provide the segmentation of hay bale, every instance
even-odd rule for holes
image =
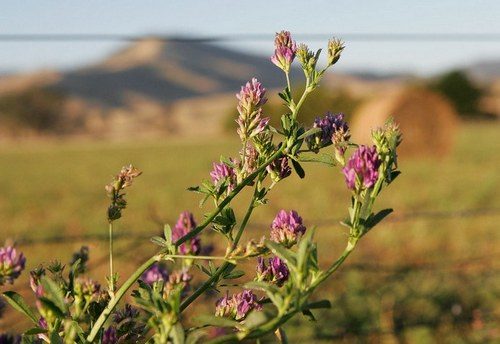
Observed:
[[[400,90],[387,92],[379,95],[361,105],[355,113],[351,125],[353,139],[364,144],[371,144],[371,130],[378,127],[382,126],[389,117],[393,117],[395,122],[399,124],[403,135],[403,142],[400,147],[399,155],[403,157],[412,156],[442,156],[448,153],[453,145],[458,120],[458,116],[452,105],[440,95],[428,90],[417,88],[405,88]]]

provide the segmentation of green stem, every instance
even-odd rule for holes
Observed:
[[[109,262],[110,274],[109,285],[109,289],[112,294],[114,293],[115,282],[114,278],[113,259],[113,223],[111,220],[109,223]]]
[[[187,298],[182,302],[180,308],[180,313],[184,310],[193,302],[205,291],[213,285],[220,277],[232,264],[228,262],[226,262],[220,266],[212,276],[207,280]],[[236,248],[238,243],[252,213],[254,208],[255,192],[243,220],[239,228],[235,239],[232,245],[232,251]]]
[[[287,84],[288,89],[290,94],[292,93],[291,86],[290,78],[289,76],[289,72],[285,72],[285,73]]]
[[[161,260],[161,254],[158,254],[150,258],[137,269],[125,282],[117,291],[111,299],[106,307],[102,312],[97,320],[93,326],[89,335],[87,338],[87,342],[93,343],[97,335],[104,324],[116,306],[127,291],[145,271],[149,268],[155,263]]]
[[[177,247],[186,241],[191,239],[200,233],[203,229],[209,225],[212,221],[222,210],[226,205],[230,203],[233,198],[246,186],[252,182],[265,168],[275,160],[280,157],[285,149],[285,145],[283,145],[267,160],[254,172],[247,177],[239,184],[236,187],[218,206],[215,211],[206,218],[204,222],[176,241],[175,244]]]

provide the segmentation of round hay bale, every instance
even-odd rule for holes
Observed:
[[[361,105],[355,113],[351,125],[352,139],[364,144],[371,144],[371,132],[374,128],[381,127],[388,118],[392,117],[399,126],[403,134],[403,140],[398,154],[403,157],[412,156],[442,156],[448,153],[453,145],[458,120],[458,116],[452,105],[440,95],[428,90],[419,88],[406,88],[381,94]]]

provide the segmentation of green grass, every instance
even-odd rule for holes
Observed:
[[[209,203],[203,209],[198,208],[199,195],[187,192],[186,187],[195,185],[208,176],[212,163],[222,154],[228,156],[238,151],[238,142],[229,138],[215,141],[180,141],[119,143],[55,142],[8,145],[0,148],[0,195],[1,241],[8,239],[20,242],[31,267],[40,259],[48,260],[52,257],[63,260],[83,243],[78,241],[46,245],[23,245],[22,240],[88,234],[107,234],[105,213],[107,204],[104,187],[124,164],[132,163],[145,172],[127,193],[129,205],[115,232],[155,235],[163,222],[173,223],[181,211],[190,209],[199,219],[212,208]],[[323,317],[336,324],[328,329],[309,324],[295,338],[333,341],[345,327],[352,332],[346,336],[360,336],[375,329],[384,342],[388,335],[383,333],[388,328],[394,331],[392,312],[406,312],[410,309],[427,309],[421,316],[404,315],[411,324],[425,323],[422,328],[410,327],[403,334],[411,343],[435,334],[434,340],[440,341],[439,333],[455,333],[448,313],[435,305],[450,306],[439,298],[437,302],[432,292],[446,286],[442,298],[460,302],[469,314],[479,308],[486,324],[489,314],[500,315],[499,280],[487,271],[498,271],[500,251],[499,212],[491,212],[479,217],[429,218],[421,217],[384,223],[364,239],[348,264],[380,264],[388,267],[429,264],[438,265],[438,270],[412,270],[408,274],[371,271],[345,270],[319,294],[337,302],[333,310],[321,313]],[[401,219],[402,215],[425,211],[451,212],[479,208],[500,209],[500,177],[499,124],[465,124],[460,131],[455,149],[451,155],[440,159],[402,159],[399,165],[404,174],[383,194],[377,206],[395,208],[394,219]],[[305,181],[293,176],[280,183],[270,196],[270,205],[257,209],[249,230],[252,237],[264,234],[277,211],[282,208],[298,210],[308,226],[318,224],[319,249],[325,261],[333,260],[345,242],[345,231],[336,221],[346,214],[349,197],[339,169],[310,165],[305,166],[307,176]],[[155,249],[152,245],[131,240],[121,240],[116,247],[122,255],[117,264],[122,276]],[[97,271],[105,271],[105,242],[89,242],[96,261],[102,259],[104,264],[93,263]],[[248,194],[236,202],[237,213],[241,214]],[[462,286],[456,276],[457,271],[465,275]],[[429,323],[441,319],[429,334]],[[215,240],[212,234],[204,236],[205,242]],[[387,300],[383,290],[391,290]],[[468,336],[467,340],[474,341],[475,337]],[[395,307],[402,302],[406,307]],[[424,319],[426,314],[433,319]]]

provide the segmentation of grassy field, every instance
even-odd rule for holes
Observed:
[[[302,320],[288,326],[294,343],[358,339],[362,341],[388,342],[483,342],[500,340],[500,333],[496,325],[500,320],[500,230],[500,126],[495,123],[463,125],[453,153],[440,159],[402,159],[400,165],[403,175],[380,199],[379,207],[391,207],[396,210],[391,220],[377,228],[364,239],[348,264],[317,296],[330,299],[335,307],[318,315],[318,322],[306,324],[301,331],[293,331]],[[191,142],[168,140],[161,142],[113,143],[57,142],[36,144],[30,143],[0,147],[0,196],[1,240],[17,241],[28,258],[28,269],[41,260],[58,259],[66,262],[70,253],[86,243],[91,247],[92,267],[97,273],[106,268],[106,242],[81,238],[86,235],[106,235],[106,201],[104,186],[123,164],[132,163],[145,172],[128,193],[129,206],[116,232],[122,237],[117,246],[119,271],[123,276],[155,249],[146,239],[138,241],[136,236],[152,236],[158,232],[164,222],[173,223],[181,211],[189,209],[200,219],[210,206],[200,209],[198,205],[199,196],[184,190],[208,176],[212,163],[222,154],[227,156],[237,151],[239,144],[235,140],[223,139],[209,142]],[[334,260],[346,241],[345,232],[337,220],[345,216],[349,197],[339,170],[307,164],[305,181],[292,176],[279,185],[270,197],[270,205],[258,208],[250,228],[251,236],[259,236],[266,232],[276,212],[281,208],[298,210],[308,226],[318,225],[319,250],[326,260]],[[0,329],[16,328],[16,316],[0,321]],[[243,209],[247,195],[243,195],[235,209]],[[208,233],[202,239],[211,243],[215,238]],[[62,242],[54,240],[62,236],[73,239]]]

